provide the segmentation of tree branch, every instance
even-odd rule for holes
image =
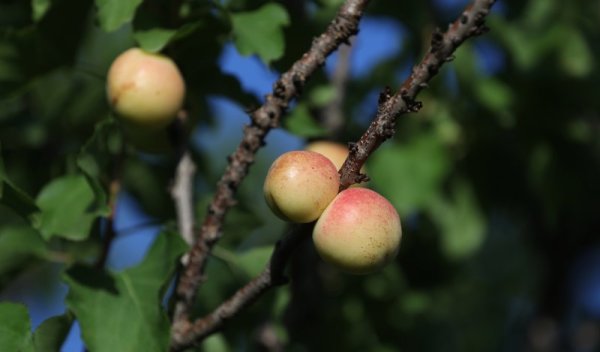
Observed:
[[[195,171],[195,165],[188,151],[185,151],[181,157],[177,166],[173,185],[171,188],[171,195],[174,201],[176,210],[178,224],[178,228],[183,239],[190,245],[194,242],[194,220],[193,197],[193,178]]]
[[[357,33],[359,20],[369,0],[346,0],[333,20],[324,33],[314,39],[310,49],[274,84],[273,92],[266,96],[266,101],[260,108],[251,113],[251,124],[244,127],[244,135],[237,149],[229,158],[228,166],[217,185],[217,189],[210,205],[196,241],[189,253],[189,262],[185,267],[176,289],[176,301],[173,326],[174,328],[173,339],[178,340],[177,326],[190,319],[189,314],[192,308],[196,293],[202,279],[203,271],[211,249],[221,236],[222,225],[227,212],[235,204],[234,195],[241,181],[245,177],[258,149],[264,145],[264,139],[268,132],[279,125],[280,119],[292,99],[299,95],[307,79],[325,62],[325,58],[341,44],[346,43],[351,36]]]
[[[374,120],[358,142],[350,145],[349,155],[340,171],[341,191],[355,183],[362,182],[366,176],[361,174],[360,170],[370,155],[386,140],[392,137],[395,133],[395,124],[398,117],[406,113],[418,111],[421,107],[421,103],[415,100],[417,95],[438,72],[443,64],[452,60],[454,51],[467,39],[485,33],[488,29],[484,23],[485,17],[489,12],[495,0],[476,0],[468,6],[457,20],[450,24],[447,33],[442,33],[438,28],[433,34],[429,51],[418,65],[414,67],[410,76],[406,79],[397,93],[393,94],[388,88],[381,93],[377,112]]]
[[[344,123],[344,117],[343,104],[345,97],[347,81],[348,81],[350,68],[350,59],[352,51],[352,45],[342,45],[339,49],[339,54],[335,69],[331,78],[331,84],[334,90],[334,97],[323,110],[323,124],[331,136],[338,135]]]
[[[195,224],[194,207],[194,192],[193,184],[196,167],[190,153],[188,145],[188,136],[185,128],[188,118],[188,114],[186,110],[180,109],[174,122],[170,127],[170,136],[171,142],[177,153],[178,160],[173,182],[170,188],[170,193],[175,205],[178,227],[181,236],[188,245],[192,245],[194,241],[194,228]],[[181,261],[184,266],[187,261],[187,256],[183,256]]]
[[[449,28],[445,35],[438,31],[434,33],[429,51],[420,63],[414,67],[411,75],[402,85],[399,92],[393,95],[388,88],[381,95],[375,119],[357,143],[351,146],[349,155],[340,172],[343,181],[341,189],[362,180],[365,176],[360,174],[359,170],[371,153],[386,140],[394,135],[396,119],[403,114],[416,111],[420,108],[420,103],[414,101],[416,96],[437,73],[443,64],[451,60],[453,51],[468,38],[484,33],[487,29],[484,25],[484,20],[495,0],[475,0]],[[286,282],[283,272],[291,255],[303,238],[308,238],[314,224],[295,225],[290,234],[285,237],[276,245],[270,261],[262,273],[236,292],[233,296],[223,303],[207,316],[192,323],[186,320],[176,321],[173,326],[173,339],[172,350],[177,351],[188,347],[221,328],[226,321],[237,314],[243,309],[272,287]]]
[[[208,315],[192,323],[184,320],[175,322],[173,326],[173,335],[171,347],[171,351],[180,351],[193,345],[221,328],[229,319],[233,317],[272,287],[285,284],[289,281],[285,276],[284,271],[295,248],[304,240],[310,237],[314,223],[296,225],[277,243],[271,257],[264,270],[256,277],[240,289],[231,297],[222,303]]]

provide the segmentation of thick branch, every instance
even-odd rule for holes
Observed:
[[[359,142],[352,146],[351,151],[340,173],[345,182],[343,188],[363,178],[358,171],[372,152],[395,132],[394,127],[395,120],[402,114],[417,110],[419,106],[414,100],[420,90],[426,87],[426,83],[435,76],[443,64],[451,59],[452,54],[459,45],[467,39],[486,31],[483,21],[495,0],[476,0],[473,4],[466,9],[458,20],[451,24],[448,31],[444,34],[437,32],[433,36],[431,48],[422,61],[413,69],[413,73],[403,84],[399,92],[393,96],[387,89],[381,96],[376,117]],[[273,286],[285,283],[283,273],[290,256],[303,238],[307,238],[306,232],[311,232],[313,224],[297,225],[275,248],[269,263],[261,274],[239,290],[230,298],[205,317],[194,322],[180,321],[173,329],[175,335],[172,350],[180,350],[191,345],[221,328],[226,321],[237,314]]]
[[[189,261],[184,269],[176,290],[176,303],[174,319],[174,330],[183,321],[189,320],[189,315],[195,298],[195,294],[201,281],[205,263],[212,247],[219,240],[225,215],[234,202],[234,195],[241,181],[245,177],[258,149],[264,144],[264,139],[270,129],[278,126],[281,118],[291,100],[300,93],[307,79],[325,62],[325,58],[335,50],[341,43],[347,43],[349,38],[357,32],[359,20],[369,0],[347,0],[325,32],[314,40],[311,47],[274,85],[273,92],[267,96],[265,103],[251,114],[251,124],[245,127],[243,138],[236,150],[229,158],[229,163],[217,186],[217,190],[209,207],[195,244],[189,253]],[[175,340],[181,334],[173,333]]]
[[[484,24],[484,20],[496,0],[475,0],[473,4],[468,6],[457,20],[451,23],[446,33],[436,30],[433,35],[429,51],[420,63],[414,67],[411,74],[395,95],[388,89],[381,93],[378,107],[375,119],[357,143],[351,145],[349,156],[340,171],[341,179],[341,189],[344,189],[355,183],[361,182],[364,178],[359,171],[371,154],[386,140],[392,137],[395,132],[395,122],[400,115],[410,112],[417,112],[421,107],[421,103],[414,100],[417,95],[438,72],[443,64],[452,60],[454,51],[467,39],[486,32],[487,28]]]

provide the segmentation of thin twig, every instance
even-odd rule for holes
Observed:
[[[118,195],[121,189],[123,166],[125,158],[125,150],[123,146],[115,157],[114,156],[111,179],[107,186],[108,188],[108,199],[109,213],[104,220],[105,220],[105,231],[103,235],[101,252],[94,265],[97,269],[103,269],[106,263],[113,242],[116,237],[116,233],[114,219],[117,209],[117,201]]]
[[[196,168],[189,152],[187,150],[180,159],[176,169],[173,186],[171,188],[171,195],[174,201],[177,217],[179,232],[183,239],[190,245],[194,242],[194,219],[193,196],[193,179]]]
[[[310,237],[314,223],[294,226],[276,245],[272,255],[264,270],[256,277],[240,289],[231,297],[219,305],[216,309],[206,316],[191,323],[187,321],[180,322],[175,328],[179,338],[171,343],[171,351],[180,351],[191,346],[207,336],[220,329],[226,322],[272,287],[285,284],[288,282],[284,272],[287,262],[290,258],[293,251],[302,241]]]
[[[118,193],[120,189],[120,180],[114,179],[109,186],[109,205],[110,213],[106,216],[105,221],[105,229],[102,240],[102,246],[101,251],[99,256],[94,264],[95,267],[99,269],[103,269],[107,261],[111,246],[113,241],[116,237],[116,233],[114,223],[114,218],[116,211],[116,205],[117,207],[116,198]]]
[[[352,45],[341,45],[338,52],[338,59],[331,79],[331,83],[334,91],[334,95],[331,101],[327,104],[323,110],[323,116],[322,121],[324,126],[332,137],[338,134],[344,123],[344,117],[343,104],[345,96],[347,82],[349,77],[350,65],[350,59],[352,51]],[[354,43],[354,37],[349,42]]]
[[[379,145],[394,134],[394,122],[400,115],[417,110],[420,104],[413,100],[420,90],[426,87],[426,82],[436,75],[442,65],[451,59],[456,48],[467,39],[485,32],[484,20],[495,0],[475,0],[449,28],[445,34],[438,32],[434,33],[430,49],[424,58],[414,69],[410,77],[406,80],[397,94],[393,95],[387,89],[381,96],[376,117],[358,143],[352,146],[349,156],[340,172],[342,178],[346,180],[346,186],[359,181],[364,177],[359,171],[364,162]],[[283,273],[288,260],[303,238],[307,238],[306,232],[310,232],[314,224],[296,225],[290,234],[276,245],[270,261],[262,273],[240,289],[230,298],[205,317],[192,323],[183,319],[173,326],[175,338],[171,347],[174,352],[188,347],[221,328],[226,321],[234,316],[273,286],[285,283]]]
[[[189,148],[188,137],[185,126],[188,120],[188,112],[182,108],[178,113],[176,118],[170,129],[170,136],[171,142],[177,153],[178,161],[174,176],[173,183],[170,188],[170,194],[173,199],[175,207],[179,233],[186,243],[191,246],[194,241],[194,229],[195,225],[194,206],[194,189],[193,184],[196,166],[191,156]],[[181,263],[185,266],[188,260],[188,254],[181,257]]]
[[[388,89],[381,93],[375,119],[357,143],[351,144],[349,155],[340,171],[341,179],[341,190],[346,188],[355,183],[362,182],[366,176],[361,174],[360,170],[370,155],[386,140],[392,137],[395,133],[395,124],[399,116],[406,113],[419,111],[422,103],[415,101],[417,95],[438,72],[443,64],[453,59],[453,54],[457,47],[469,38],[485,33],[487,29],[483,21],[496,0],[475,0],[472,5],[468,6],[457,20],[450,24],[448,30],[443,34],[438,28],[432,36],[431,45],[428,52],[420,63],[414,67],[411,74],[403,84],[398,92],[394,94]]]
[[[241,181],[245,177],[258,149],[264,145],[264,138],[272,128],[278,127],[280,119],[292,99],[299,95],[307,79],[325,62],[325,58],[358,31],[358,23],[369,0],[347,0],[341,7],[337,15],[323,34],[314,39],[310,49],[274,84],[273,92],[266,96],[266,101],[261,107],[251,113],[251,124],[244,128],[244,135],[237,149],[229,158],[228,166],[217,185],[217,189],[211,202],[196,241],[189,253],[189,262],[185,267],[177,286],[172,339],[175,343],[181,339],[178,327],[191,319],[189,315],[192,308],[196,293],[201,282],[205,265],[212,247],[221,236],[222,225],[227,212],[235,204],[234,195]]]

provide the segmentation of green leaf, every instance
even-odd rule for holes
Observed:
[[[90,232],[93,222],[101,214],[92,207],[95,201],[94,192],[87,180],[85,176],[78,174],[61,177],[52,181],[44,187],[35,201],[42,212],[35,214],[34,224],[41,233],[43,237],[47,240],[53,237],[60,237],[73,240],[83,240],[87,238]]]
[[[523,11],[524,17],[524,21],[530,26],[535,28],[539,28],[546,24],[551,23],[555,18],[556,12],[559,7],[559,2],[552,0],[531,0],[526,3],[526,7]]]
[[[408,144],[385,146],[372,155],[367,166],[368,173],[371,178],[374,187],[390,200],[402,215],[423,207],[436,195],[445,176],[449,170],[450,161],[441,142],[434,134],[418,136]]]
[[[289,17],[284,7],[275,3],[268,3],[254,11],[233,14],[232,19],[234,39],[235,44],[239,52],[243,55],[251,55],[256,54],[267,64],[279,58],[283,55],[285,47],[284,36],[282,28],[290,23]]]
[[[312,106],[319,107],[323,107],[330,103],[334,99],[336,95],[336,89],[331,85],[326,85],[320,86],[314,88],[309,94],[308,100],[309,100]]]
[[[284,121],[285,128],[290,132],[298,136],[307,138],[314,137],[321,137],[326,135],[329,133],[325,128],[318,124],[312,116],[306,104],[299,103]]]
[[[228,352],[232,350],[228,345],[227,341],[222,333],[216,333],[211,335],[202,342],[203,351],[220,352]]]
[[[476,88],[474,91],[481,103],[483,105],[493,111],[505,110],[509,108],[514,99],[511,89],[500,80],[490,78],[488,79],[481,79],[477,81]]]
[[[31,325],[27,309],[24,305],[20,304],[6,302],[4,303],[0,303],[0,350],[5,351],[28,352],[33,350],[31,335]]]
[[[94,204],[89,208],[96,210],[99,215],[105,216],[110,213],[109,203],[107,191],[103,185],[103,178],[106,183],[107,171],[114,168],[113,164],[119,157],[123,144],[120,128],[115,120],[110,118],[96,123],[94,132],[92,136],[81,149],[77,159],[77,165],[84,173],[94,193]]]
[[[470,256],[480,248],[485,238],[486,223],[484,217],[477,204],[475,196],[471,188],[465,183],[458,183],[453,187],[452,200],[448,201],[440,198],[432,201],[429,210],[433,220],[441,229],[441,239],[442,247],[447,257],[451,259],[458,260],[466,258]]]
[[[9,180],[5,170],[2,155],[2,146],[0,143],[0,204],[4,205],[11,209],[24,218],[26,218],[33,213],[38,210],[33,199]]]
[[[127,22],[131,22],[134,17],[137,8],[142,2],[142,0],[96,0],[95,2],[98,9],[98,16],[101,27],[106,31],[113,31],[117,29]]]
[[[12,273],[16,272],[21,269],[31,262],[32,257],[43,257],[46,252],[45,242],[37,231],[25,225],[15,225],[4,226],[0,227],[0,286],[10,279]],[[4,222],[6,219],[2,219]]]
[[[6,302],[0,304],[0,351],[33,352],[52,352],[59,351],[63,343],[71,328],[72,318],[68,315],[64,315],[52,317],[44,321],[36,330],[34,334],[31,333],[31,325],[27,307],[21,304]]]
[[[256,247],[243,252],[239,253],[235,256],[235,263],[238,267],[241,270],[250,278],[257,276],[265,267],[271,256],[273,252],[274,246],[262,246],[260,247]]]
[[[48,10],[50,6],[51,2],[51,0],[32,0],[32,14],[33,20],[37,22],[38,21],[43,17]]]
[[[112,273],[82,266],[76,266],[68,270],[64,278],[70,289],[66,301],[69,309],[73,311],[81,326],[84,341],[89,350],[98,352],[107,351],[142,351],[146,352],[167,350],[169,341],[169,321],[160,303],[169,280],[175,269],[177,259],[188,248],[178,234],[171,233],[161,233],[157,238],[141,264],[120,273]]]
[[[135,31],[134,38],[141,48],[147,51],[156,53],[161,51],[169,42],[176,35],[177,31],[172,29],[158,28],[154,28],[152,29]]]
[[[67,314],[53,317],[46,320],[38,327],[33,335],[33,340],[36,352],[51,352],[60,351],[61,348],[65,340],[71,329],[73,320],[71,316]]]
[[[564,39],[557,48],[562,66],[567,73],[576,77],[585,77],[592,71],[594,63],[594,58],[588,44],[585,40],[583,35],[577,30],[573,28],[569,28],[564,33]]]

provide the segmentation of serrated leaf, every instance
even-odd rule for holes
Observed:
[[[98,9],[98,17],[101,27],[106,31],[114,31],[124,24],[132,21],[138,6],[142,3],[142,0],[94,0]]]
[[[73,320],[71,316],[67,314],[53,317],[46,320],[38,327],[33,335],[33,341],[36,352],[51,352],[60,351],[61,348],[71,328]]]
[[[243,55],[251,55],[256,54],[267,64],[279,58],[283,55],[285,47],[283,27],[289,24],[289,17],[287,12],[283,6],[275,3],[268,3],[254,11],[233,14],[232,17],[234,40],[237,50]]]
[[[298,136],[307,138],[322,137],[327,135],[328,131],[323,126],[319,125],[312,116],[308,108],[305,104],[298,104],[284,121],[285,128],[290,132]]]
[[[403,215],[425,206],[437,193],[444,177],[449,170],[450,165],[447,154],[440,140],[434,134],[419,136],[407,144],[389,146],[384,146],[372,155],[367,166],[374,187],[387,197]]]
[[[74,174],[61,177],[52,181],[44,187],[35,201],[42,212],[35,214],[34,224],[41,233],[43,237],[47,240],[53,237],[60,237],[73,240],[83,240],[87,238],[90,232],[93,222],[101,214],[92,207],[95,201],[94,192],[87,180],[86,177],[80,174]]]
[[[451,200],[439,199],[433,200],[428,208],[433,220],[439,227],[441,231],[441,238],[442,248],[449,259],[458,260],[468,257],[477,251],[481,246],[485,238],[486,222],[477,204],[474,193],[468,185],[464,183],[459,183],[454,186]]]
[[[73,311],[81,326],[84,341],[89,350],[99,352],[128,351],[132,352],[139,351],[149,352],[167,351],[169,340],[169,322],[166,314],[161,305],[161,300],[169,280],[175,269],[177,258],[188,248],[179,235],[171,233],[160,233],[142,263],[120,273],[112,273],[82,266],[76,266],[68,270],[64,278],[70,290],[66,299],[69,309]]]
[[[29,352],[34,350],[33,348],[31,336],[31,325],[29,315],[27,309],[24,305],[9,302],[0,303],[0,351],[8,351]]]

